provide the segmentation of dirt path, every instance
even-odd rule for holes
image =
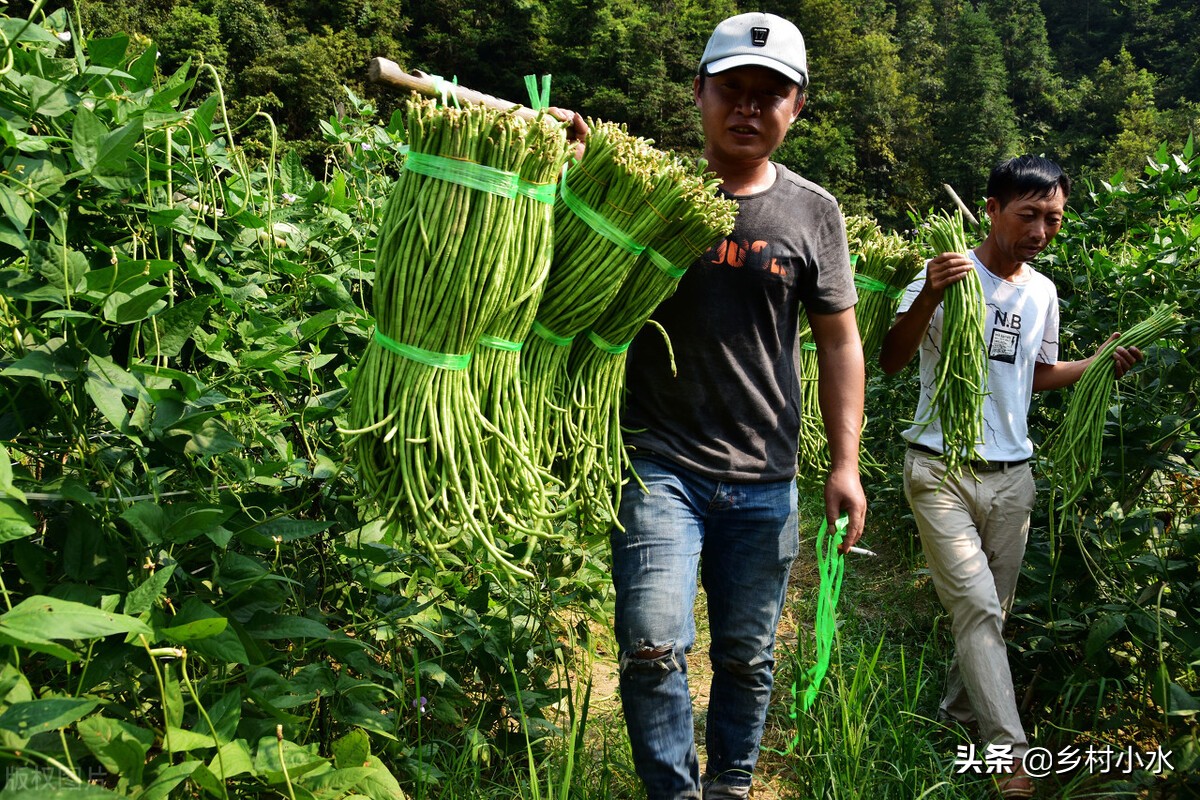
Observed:
[[[712,672],[708,653],[709,643],[706,596],[700,590],[695,607],[697,640],[688,658],[688,682],[693,702],[695,739],[702,769],[705,762],[704,739],[705,712],[708,705]],[[610,643],[597,649],[592,671],[593,686],[590,725],[605,730],[623,730],[624,722],[621,712],[618,685],[617,656]],[[805,623],[799,620],[802,593],[810,591],[818,582],[817,572],[810,559],[798,559],[793,567],[788,596],[777,634],[777,646],[782,650],[796,648],[798,628],[806,624],[811,633],[811,622]],[[790,800],[790,796],[782,793],[784,783],[775,779],[770,759],[764,759],[756,773],[751,794],[752,800]],[[609,640],[611,635],[604,635],[601,640]]]

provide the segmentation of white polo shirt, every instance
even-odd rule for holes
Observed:
[[[1001,279],[990,272],[972,251],[970,255],[979,276],[986,305],[985,342],[988,349],[988,393],[983,406],[984,440],[976,449],[983,460],[1012,461],[1032,457],[1033,446],[1028,436],[1027,416],[1031,398],[1035,363],[1055,364],[1058,358],[1059,318],[1056,288],[1052,282],[1027,264],[1010,280]],[[942,338],[943,308],[939,303],[919,349],[921,390],[914,425],[901,434],[906,440],[942,452],[944,448],[940,423],[930,403]],[[907,312],[925,283],[923,276],[908,286],[897,313]]]

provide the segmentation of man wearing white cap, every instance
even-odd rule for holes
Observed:
[[[849,523],[843,551],[861,536],[866,504],[858,473],[859,436],[863,410],[864,364],[853,308],[856,300],[842,215],[835,200],[821,188],[769,159],[804,105],[808,74],[803,37],[793,24],[772,14],[750,13],[719,23],[702,56],[693,94],[701,115],[708,166],[721,178],[721,191],[740,202],[736,228],[726,240],[698,259],[654,316],[670,335],[677,371],[657,330],[637,337],[628,353],[626,435],[637,477],[624,494],[612,541],[621,696],[636,767],[651,800],[747,798],[771,694],[775,635],[798,542],[796,475],[800,412],[796,351],[800,313],[807,312],[820,364],[819,395],[833,464],[825,488],[826,514],[831,523],[846,512]],[[702,776],[694,740],[686,657],[696,637],[693,613],[698,570],[707,595],[713,676],[705,729],[707,763]]]

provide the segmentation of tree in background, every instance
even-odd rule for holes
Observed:
[[[1052,126],[1061,106],[1063,87],[1049,43],[1045,17],[1037,0],[986,0],[979,5],[986,11],[999,40],[1008,80],[1006,91],[1013,105],[1019,127],[1027,148],[1037,149],[1048,139],[1054,138]]]
[[[954,2],[948,4],[938,24],[944,38],[949,44],[943,64],[943,90],[930,115],[938,151],[932,163],[934,181],[951,185],[966,202],[971,203],[983,197],[987,174],[992,166],[1004,157],[1015,155],[1021,146],[1012,102],[1007,94],[1008,80],[1000,41],[986,13],[968,6],[956,11]]]
[[[524,75],[553,75],[551,103],[617,122],[667,148],[698,155],[701,139],[690,88],[700,50],[716,22],[739,11],[766,10],[796,20],[809,44],[812,80],[806,108],[778,158],[834,191],[848,211],[870,213],[889,225],[904,226],[908,211],[946,203],[940,185],[949,181],[968,199],[978,194],[990,163],[1019,148],[1054,156],[1077,178],[1109,178],[1115,168],[1138,169],[1162,140],[1177,148],[1199,127],[1200,71],[1193,44],[1200,35],[1200,5],[1191,0],[789,0],[751,4],[727,0],[524,0],[515,4],[496,0],[345,0],[75,0],[85,36],[130,35],[135,42],[153,40],[161,51],[160,68],[173,69],[189,60],[210,64],[219,78],[240,145],[259,155],[271,147],[270,128],[257,111],[270,112],[286,145],[308,155],[319,150],[318,122],[332,115],[345,97],[344,86],[376,103],[384,120],[402,99],[390,89],[365,84],[369,58],[379,55],[515,102],[525,102]],[[217,83],[207,71],[199,77],[196,93],[215,90]],[[14,15],[31,4],[16,0],[7,6]]]

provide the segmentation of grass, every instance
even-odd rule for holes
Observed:
[[[796,697],[803,689],[802,676],[814,658],[813,625],[818,579],[812,555],[820,508],[810,499],[802,509],[801,556],[796,562],[777,645],[776,696],[768,720],[751,800],[925,800],[979,800],[996,797],[987,775],[957,773],[958,750],[974,743],[965,729],[936,720],[937,707],[953,646],[946,617],[930,583],[911,520],[877,513],[870,516],[864,543],[879,556],[849,556],[838,612],[838,631],[831,664],[815,704],[806,712],[799,711]],[[501,781],[478,770],[450,771],[426,797],[479,797],[530,800],[636,800],[645,796],[633,770],[616,685],[616,657],[610,631],[598,630],[592,641],[593,651],[573,650],[578,660],[562,673],[571,688],[556,735],[528,748],[523,763],[513,763]],[[1098,775],[1083,767],[1038,781],[1038,797],[1060,799],[1188,796],[1151,793],[1115,775]],[[706,614],[702,592],[697,601],[697,643],[689,657],[689,674],[696,711],[696,735],[701,751],[708,679]],[[1056,749],[1068,742],[1086,749],[1089,737],[1074,730],[1054,711],[1035,708],[1022,713],[1031,741]]]

